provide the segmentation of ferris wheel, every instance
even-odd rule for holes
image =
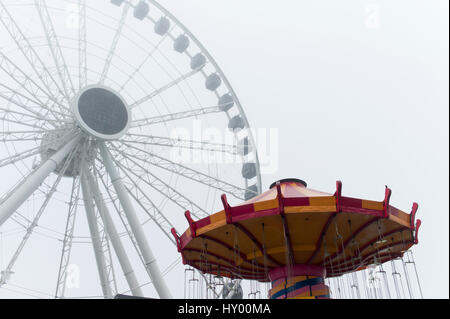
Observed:
[[[24,288],[28,292],[37,291],[43,281],[54,287],[46,297],[67,298],[67,280],[71,263],[90,254],[93,258],[90,278],[97,282],[102,296],[110,298],[123,291],[138,296],[147,295],[146,288],[150,282],[159,297],[169,298],[173,295],[163,276],[175,265],[169,263],[171,253],[164,244],[175,241],[170,231],[177,223],[184,224],[184,211],[189,210],[198,220],[217,210],[217,194],[226,193],[240,201],[250,199],[261,192],[260,170],[255,142],[242,106],[224,74],[207,50],[183,24],[154,0],[113,0],[109,1],[63,0],[6,0],[0,2],[0,239],[8,242],[2,244],[0,290]],[[173,257],[178,254],[173,246]]]

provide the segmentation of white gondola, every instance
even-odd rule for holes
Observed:
[[[241,129],[243,129],[245,126],[244,120],[238,115],[230,119],[228,126],[229,129],[233,131]]]
[[[205,65],[207,61],[205,56],[201,53],[199,53],[197,54],[191,58],[191,65],[190,63],[191,69],[195,70],[201,68]]]
[[[188,47],[189,47],[190,41],[188,37],[186,35],[182,34],[176,38],[174,42],[174,50],[180,53],[181,53],[185,52]]]
[[[252,185],[248,187],[245,193],[245,199],[246,201],[251,199],[257,195],[257,185]]]
[[[121,6],[124,2],[126,0],[111,0],[111,3],[117,6]]]
[[[147,17],[147,16],[149,12],[149,6],[145,1],[141,1],[135,6],[134,11],[134,17],[140,20],[142,20]]]
[[[227,93],[227,94],[222,95],[219,99],[218,103],[220,110],[224,111],[225,112],[231,109],[234,105],[234,100],[231,94]]]
[[[214,91],[221,85],[222,81],[219,75],[215,73],[214,73],[212,74],[211,74],[206,78],[205,85],[206,88],[211,91]]]
[[[251,151],[252,150],[250,144],[249,146],[249,141],[248,137],[246,137],[238,141],[237,146],[237,151],[239,155],[244,156],[248,155]]]
[[[243,165],[242,172],[242,176],[247,179],[250,179],[256,177],[257,173],[257,171],[255,163],[246,163]]]
[[[161,17],[155,24],[154,29],[155,33],[162,36],[166,34],[169,31],[170,27],[170,20],[165,17]]]

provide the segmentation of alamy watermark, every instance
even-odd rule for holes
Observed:
[[[171,161],[180,164],[186,163],[195,164],[240,164],[244,162],[252,162],[256,161],[255,152],[257,150],[261,174],[273,174],[278,170],[279,164],[279,132],[278,128],[260,128],[250,129],[254,141],[243,131],[234,132],[230,130],[204,126],[202,120],[194,120],[192,123],[192,128],[178,127],[170,131],[170,138],[175,145],[171,150],[170,157]]]
[[[380,27],[380,8],[378,4],[368,4],[365,9],[365,24],[366,28],[371,29],[379,29]]]

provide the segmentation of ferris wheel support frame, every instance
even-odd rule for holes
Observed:
[[[107,172],[111,179],[111,182],[114,188],[128,220],[129,224],[145,262],[145,267],[149,275],[160,298],[167,299],[171,299],[172,297],[170,292],[163,278],[153,253],[147,241],[141,224],[137,216],[128,194],[117,168],[115,166],[110,154],[103,143],[99,143],[98,147]]]
[[[97,220],[95,216],[95,212],[94,208],[93,201],[90,190],[85,177],[85,173],[83,168],[83,170],[80,182],[83,196],[84,205],[90,233],[92,239],[92,243],[98,271],[103,295],[107,298],[112,295],[112,291],[107,279],[105,271],[106,267],[105,259],[102,253],[101,247],[100,236],[97,224]]]
[[[74,137],[58,151],[43,163],[37,170],[33,172],[27,177],[26,181],[18,186],[5,201],[0,204],[0,227],[27,199],[57,167],[73,149],[81,139],[81,135],[78,134]]]
[[[0,201],[0,227],[8,220],[15,220],[15,213],[21,216],[19,210],[34,192],[38,191],[53,172],[58,178],[69,177],[74,178],[62,250],[55,297],[64,298],[67,270],[72,242],[73,232],[79,194],[82,193],[103,293],[106,298],[114,296],[117,290],[110,248],[114,238],[116,254],[120,264],[127,263],[125,278],[130,272],[135,276],[121,241],[122,234],[118,234],[109,211],[110,201],[102,192],[106,190],[124,225],[151,280],[161,298],[172,298],[148,242],[141,224],[134,206],[138,205],[148,214],[148,207],[140,203],[140,198],[145,197],[153,210],[163,216],[157,207],[129,174],[131,169],[123,166],[117,156],[124,155],[127,148],[114,151],[104,142],[110,140],[97,134],[90,134],[94,139],[79,131],[84,129],[73,120],[73,96],[88,84],[87,49],[87,0],[78,0],[78,66],[69,65],[63,51],[71,48],[65,41],[73,38],[59,37],[51,18],[51,11],[58,8],[48,7],[44,0],[32,0],[29,4],[38,15],[41,28],[45,35],[43,42],[50,50],[48,56],[53,62],[52,66],[47,66],[38,48],[43,44],[34,44],[35,39],[27,37],[5,3],[0,3],[0,22],[10,36],[25,59],[26,65],[32,69],[31,73],[23,70],[5,55],[0,52],[0,67],[20,87],[15,89],[1,84],[10,93],[0,94],[0,98],[20,108],[20,112],[9,108],[0,108],[7,116],[1,119],[6,122],[39,129],[42,134],[34,135],[37,131],[2,132],[7,138],[2,142],[41,141],[38,147],[0,160],[0,166],[10,165],[36,155],[26,174]],[[196,44],[205,62],[187,72],[182,72],[163,55],[179,74],[178,78],[163,69],[171,79],[169,83],[157,89],[145,78],[153,89],[143,97],[131,101],[131,108],[150,100],[198,73],[207,78],[209,74],[203,68],[209,61],[216,74],[225,84],[237,107],[248,133],[243,143],[255,143],[246,117],[234,91],[220,68],[206,49],[183,24],[155,1],[147,0],[164,14],[160,20],[169,18]],[[181,91],[192,110],[156,116],[143,118],[140,122],[132,123],[135,128],[224,111],[229,121],[231,116],[223,103],[213,107],[204,107],[188,83],[188,85],[202,109],[194,109]],[[127,36],[121,32],[126,30],[125,19],[130,9],[138,10],[137,3],[131,0],[124,0],[121,15],[110,46],[102,73],[93,72],[100,76],[100,84],[107,80],[110,67],[116,66],[112,63],[119,39]],[[164,162],[164,158],[158,157],[162,168],[207,186],[211,186],[200,177],[214,177],[193,170],[185,171],[174,163]],[[165,182],[155,188],[151,181],[146,179],[147,184],[180,207],[183,202],[196,205]],[[254,151],[255,158],[249,156],[247,160],[256,162],[257,180],[250,189],[248,183],[253,177],[245,177],[245,189],[223,182],[235,193],[234,189],[245,192],[261,193],[258,153]],[[142,65],[158,50],[158,46],[166,38],[176,39],[172,32],[175,26],[169,31],[146,57]],[[138,295],[143,295],[136,279],[129,287]],[[170,233],[158,218],[153,220],[166,235]],[[140,158],[155,155],[139,146]],[[170,141],[171,146],[194,148],[193,139],[190,146]],[[96,168],[95,161],[101,161],[106,169],[100,173]],[[153,145],[169,146],[169,139],[161,139]],[[148,14],[145,18],[155,23],[155,33],[162,35],[156,28],[158,22]],[[195,57],[190,50],[180,51],[174,47],[180,53],[185,53],[191,60]],[[138,71],[139,67],[120,88],[119,93]],[[71,69],[78,70],[78,81],[72,78]],[[221,91],[205,86],[219,98]],[[55,131],[68,129],[63,137]],[[110,186],[116,191],[115,200],[110,193]],[[12,266],[20,251],[20,247],[13,258]],[[99,156],[94,156],[89,151],[97,152],[100,148]],[[164,188],[173,192],[169,194],[160,191]],[[104,185],[108,175],[111,185]],[[242,157],[251,153],[244,150]],[[214,293],[218,297],[214,287],[209,287]],[[133,143],[132,139],[121,142]],[[123,207],[116,208],[117,202]],[[27,92],[22,94],[19,88]],[[40,106],[41,112],[35,111]],[[222,182],[216,177],[215,182]],[[134,194],[135,189],[141,193]],[[77,129],[71,128],[74,123]],[[81,164],[76,162],[81,158]],[[100,181],[103,186],[100,191]]]
[[[103,221],[107,235],[111,241],[113,248],[116,253],[130,289],[134,296],[142,296],[144,295],[140,287],[134,271],[125,249],[122,243],[118,232],[111,217],[110,213],[106,205],[99,189],[98,183],[93,177],[89,171],[85,170],[85,172],[90,191],[92,192],[94,201],[98,209],[100,216]]]

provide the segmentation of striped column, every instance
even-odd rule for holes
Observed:
[[[269,272],[269,277],[272,283],[272,288],[269,292],[270,299],[329,299],[329,288],[324,284],[325,270],[322,266],[302,265],[295,265],[288,270],[287,267],[281,267],[274,269]]]

